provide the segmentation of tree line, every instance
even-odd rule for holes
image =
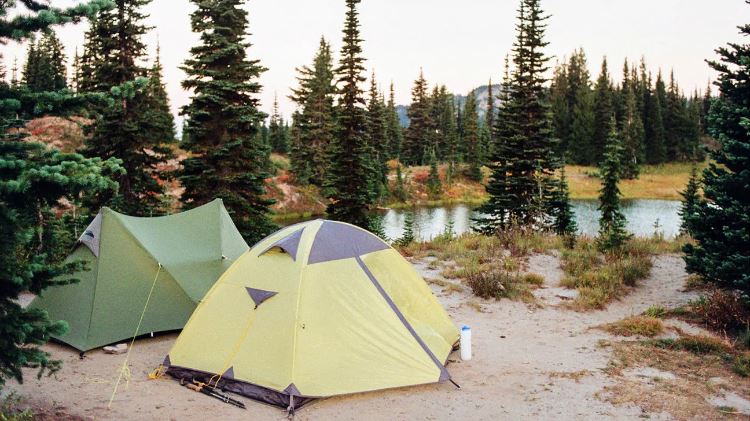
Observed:
[[[603,158],[609,131],[610,119],[615,118],[618,131],[623,138],[623,153],[624,177],[630,178],[638,177],[638,169],[641,164],[657,164],[676,161],[700,161],[704,159],[703,139],[707,136],[706,119],[711,100],[710,84],[701,97],[696,90],[689,98],[684,95],[675,78],[674,71],[670,73],[668,85],[659,69],[654,79],[643,58],[638,65],[625,60],[622,71],[622,80],[617,86],[613,83],[605,56],[602,62],[599,76],[593,82],[588,70],[587,59],[583,49],[578,49],[571,54],[570,58],[555,67],[550,88],[550,100],[555,136],[560,140],[558,152],[567,162],[582,165],[597,165]]]

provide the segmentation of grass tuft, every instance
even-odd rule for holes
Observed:
[[[630,287],[634,287],[638,281],[647,277],[650,273],[652,266],[649,249],[636,245],[631,245],[617,253],[603,255],[598,252],[594,242],[587,238],[582,238],[573,250],[563,250],[562,255],[562,267],[566,274],[561,282],[561,286],[579,290],[579,296],[574,303],[574,307],[582,310],[603,308],[606,304],[624,294]]]
[[[529,284],[525,282],[523,278],[515,274],[499,269],[493,269],[493,270],[478,272],[471,275],[467,278],[467,283],[474,294],[482,298],[488,299],[492,298],[497,299],[503,298],[518,299],[529,302],[534,299],[530,291]]]
[[[604,325],[602,328],[609,333],[620,336],[639,336],[654,337],[664,332],[664,326],[662,321],[656,318],[644,316],[631,316],[616,322]]]

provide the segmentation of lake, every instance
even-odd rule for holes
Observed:
[[[421,240],[428,240],[444,232],[445,228],[449,221],[453,221],[453,229],[457,235],[471,230],[472,219],[478,214],[472,207],[465,205],[453,205],[437,207],[420,207],[413,209],[389,209],[384,212],[383,221],[386,235],[391,239],[398,238],[403,234],[404,221],[407,213],[414,212],[415,233]],[[680,219],[678,212],[680,207],[680,201],[662,200],[624,200],[622,209],[627,221],[627,229],[637,236],[652,236],[657,230],[667,238],[673,238],[679,233]],[[580,234],[593,236],[597,234],[600,214],[598,210],[598,200],[573,200],[572,204]]]
[[[478,214],[472,206],[459,204],[457,205],[430,207],[418,207],[410,209],[389,209],[382,211],[385,234],[390,239],[396,239],[401,237],[403,233],[404,221],[408,213],[414,213],[414,224],[415,236],[421,240],[429,240],[444,232],[445,228],[449,221],[453,221],[453,229],[456,234],[461,234],[471,230],[472,220]],[[638,200],[623,200],[622,209],[627,221],[627,230],[636,236],[649,237],[659,232],[666,238],[675,238],[679,233],[681,220],[678,214],[681,202],[669,200],[636,199]],[[598,233],[598,221],[600,216],[597,200],[571,200],[575,215],[579,234],[594,236]],[[300,220],[286,220],[280,223],[285,226]]]

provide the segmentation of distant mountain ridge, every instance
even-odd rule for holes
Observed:
[[[476,97],[478,105],[478,112],[480,120],[484,119],[486,114],[488,102],[489,90],[489,85],[483,85],[474,89],[473,91]],[[407,113],[409,106],[407,105],[397,105],[396,110],[402,127],[408,127],[410,123]],[[495,95],[494,103],[496,108],[502,103],[497,97],[501,90],[501,85],[497,84],[498,85],[492,84],[492,91],[494,97]],[[454,94],[455,102],[459,107],[463,107],[470,92],[465,95]]]

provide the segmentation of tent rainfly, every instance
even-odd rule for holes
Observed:
[[[155,332],[181,329],[205,294],[232,263],[249,248],[234,225],[221,200],[216,200],[203,206],[178,214],[163,217],[145,218],[131,217],[103,208],[84,232],[67,261],[82,260],[87,262],[88,270],[73,274],[70,278],[80,279],[78,283],[51,287],[33,301],[30,307],[46,310],[52,320],[65,320],[69,325],[68,333],[54,338],[81,351],[85,351],[132,337],[153,284],[154,289],[138,335]]]
[[[237,260],[209,291],[190,319],[163,363],[167,373],[176,378],[201,382],[266,403],[293,410],[316,398],[445,381],[451,379],[444,365],[459,336],[458,331],[425,282],[398,252],[369,232],[345,223],[317,220],[287,227],[264,239]]]

